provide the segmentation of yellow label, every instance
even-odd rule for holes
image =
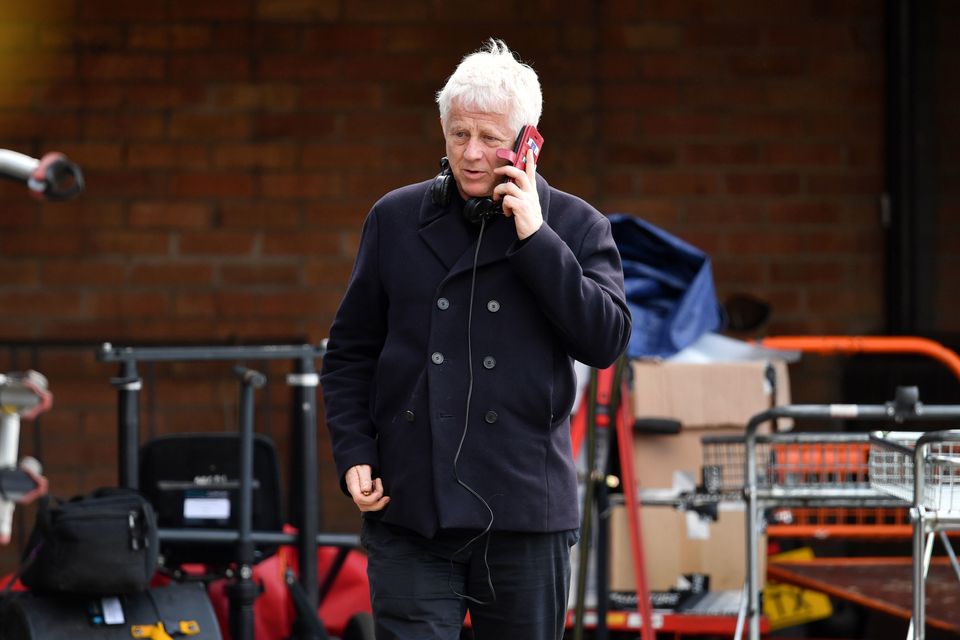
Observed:
[[[829,597],[822,593],[787,584],[768,581],[764,589],[763,611],[772,631],[830,617],[832,613],[832,607]],[[811,548],[805,547],[773,555],[768,558],[771,562],[786,560],[807,560],[815,557]]]

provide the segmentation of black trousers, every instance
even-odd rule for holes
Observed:
[[[578,530],[547,533],[493,532],[481,537],[479,531],[441,531],[435,538],[429,539],[409,530],[365,518],[360,539],[368,554],[368,573],[377,640],[457,640],[468,610],[475,640],[559,640],[563,634],[570,577],[569,549],[579,538]]]

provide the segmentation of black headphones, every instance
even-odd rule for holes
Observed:
[[[489,221],[494,215],[502,214],[502,201],[495,202],[489,197],[476,197],[468,199],[463,208],[463,216],[468,222],[479,225],[482,221]],[[455,187],[455,181],[446,156],[440,159],[441,171],[434,179],[431,189],[432,200],[435,205],[445,207],[450,203],[453,191]]]

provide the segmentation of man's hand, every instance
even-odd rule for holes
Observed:
[[[494,173],[513,179],[513,182],[507,182],[497,185],[494,191],[494,199],[502,198],[502,207],[505,216],[514,218],[519,240],[523,240],[535,233],[543,223],[543,218],[536,186],[534,155],[533,151],[528,148],[526,158],[525,171],[510,165],[495,168]]]
[[[371,479],[371,465],[356,465],[347,470],[345,478],[347,488],[351,496],[361,512],[382,510],[389,502],[390,498],[384,494],[381,478]]]

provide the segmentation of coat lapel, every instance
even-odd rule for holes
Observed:
[[[421,206],[419,235],[449,271],[446,279],[473,268],[477,240],[460,218],[462,212],[455,206],[440,208],[432,203],[428,193]],[[478,267],[505,259],[510,246],[517,240],[515,226],[512,220],[498,215],[485,226],[477,263]],[[549,187],[543,178],[537,175],[538,194],[545,223],[547,222],[549,207]]]

